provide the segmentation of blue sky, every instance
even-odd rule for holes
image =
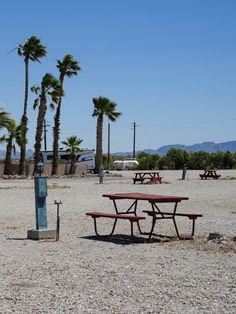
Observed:
[[[83,139],[82,148],[95,148],[96,134],[96,119],[91,117],[93,110],[92,97],[105,96],[117,103],[117,110],[123,113],[117,122],[111,124],[111,152],[133,151],[133,122],[137,123],[136,136],[136,150],[148,148],[155,149],[168,144],[192,144],[207,141],[222,142],[236,140],[236,1],[232,0],[75,0],[42,0],[38,3],[27,0],[0,0],[1,5],[0,32],[1,49],[0,54],[0,103],[19,122],[22,113],[24,97],[24,62],[15,51],[8,53],[32,35],[38,36],[47,48],[47,57],[42,60],[41,64],[31,62],[29,70],[29,85],[39,85],[43,75],[48,71],[57,77],[56,60],[69,53],[79,60],[82,70],[77,77],[65,80],[65,97],[63,101],[61,140],[73,134]],[[29,139],[28,148],[33,148],[34,142],[37,112],[32,109],[34,97],[30,92],[29,99]],[[53,113],[48,109],[47,120],[50,125],[48,132],[48,148],[51,148],[52,139]],[[107,150],[107,120],[104,122],[104,154]]]

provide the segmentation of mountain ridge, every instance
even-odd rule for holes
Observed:
[[[135,152],[137,153],[141,152],[145,152],[149,154],[154,154],[165,155],[168,151],[169,149],[173,148],[185,150],[191,152],[204,151],[209,153],[213,153],[219,151],[225,152],[227,151],[232,152],[236,152],[236,141],[230,141],[226,142],[219,143],[211,142],[207,142],[197,143],[192,145],[176,144],[171,144],[163,146],[157,149],[145,149]],[[121,153],[116,153],[112,155],[132,155],[132,152],[119,152]]]
[[[137,151],[136,150],[136,154],[140,152],[145,152],[149,154],[154,154],[165,155],[168,151],[169,149],[173,148],[185,150],[191,152],[204,151],[209,153],[213,153],[219,151],[225,152],[227,151],[232,152],[236,152],[236,141],[229,141],[227,142],[218,143],[212,142],[207,142],[197,143],[192,145],[176,144],[171,144],[162,146],[156,149],[145,149]],[[131,156],[132,156],[133,152],[119,152],[115,153],[112,153],[112,155]],[[33,150],[29,149],[26,153],[27,158],[32,157],[33,157]],[[4,159],[5,157],[6,151],[4,150],[0,150],[0,159]],[[19,159],[20,157],[20,153],[16,151],[16,155],[11,159]]]

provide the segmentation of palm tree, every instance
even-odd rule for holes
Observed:
[[[67,147],[66,151],[69,152],[70,152],[70,157],[71,163],[70,167],[69,174],[74,174],[75,172],[75,163],[76,157],[75,153],[81,150],[79,147],[79,146],[83,141],[82,139],[78,138],[76,137],[78,136],[70,136],[72,137],[67,137],[66,141],[62,141],[62,144],[66,146]]]
[[[120,112],[116,112],[116,110],[117,104],[113,102],[107,98],[101,96],[97,98],[93,98],[94,110],[92,115],[93,117],[97,117],[97,121],[96,140],[96,146],[95,167],[95,172],[98,172],[102,165],[102,147],[103,119],[104,115],[108,117],[109,120],[113,122],[117,120],[117,119],[121,114]]]
[[[0,129],[5,128],[7,128],[11,122],[12,121],[8,112],[5,112],[3,108],[0,107]]]
[[[78,73],[81,69],[79,65],[79,62],[74,59],[69,53],[67,56],[66,54],[62,60],[63,61],[57,60],[57,68],[59,69],[60,75],[59,80],[63,90],[64,78],[67,77],[71,77],[78,74]],[[56,175],[57,174],[58,164],[58,154],[59,146],[60,124],[61,108],[62,102],[62,97],[59,98],[59,99],[54,118],[54,126],[53,131],[54,135],[53,146],[53,156],[52,171],[52,175]]]
[[[28,99],[28,80],[29,82],[28,75],[29,61],[38,62],[40,63],[40,58],[46,56],[46,48],[41,42],[39,38],[35,36],[31,36],[31,37],[27,39],[25,43],[18,46],[18,55],[23,57],[24,58],[25,68],[25,87],[24,106],[23,113],[21,119],[22,129],[21,127],[22,132],[21,151],[20,159],[19,172],[20,175],[24,174],[25,168],[26,145],[26,139],[28,119],[27,115]]]
[[[20,145],[21,141],[21,126],[17,124],[14,120],[13,120],[12,119],[7,128],[8,132],[8,136],[3,136],[0,138],[0,142],[4,142],[7,144],[6,147],[6,154],[4,164],[5,164],[4,169],[4,173],[5,175],[9,175],[13,174],[11,172],[12,166],[11,168],[11,163],[12,151],[15,155],[16,151],[16,144],[19,145]]]
[[[53,108],[55,103],[57,103],[62,94],[62,91],[60,83],[54,76],[48,73],[46,73],[43,78],[41,83],[41,87],[34,86],[30,89],[39,97],[35,99],[34,104],[34,108],[39,107],[38,115],[37,119],[37,123],[35,139],[35,145],[34,168],[34,172],[35,174],[37,162],[40,162],[40,155],[42,138],[43,128],[43,122],[46,114],[47,108],[47,97],[50,96],[51,100],[50,107]]]

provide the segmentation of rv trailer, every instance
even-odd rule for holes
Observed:
[[[114,168],[117,170],[129,170],[136,169],[139,164],[137,160],[133,159],[129,159],[125,160],[117,160],[113,162]]]
[[[76,157],[76,165],[86,165],[88,170],[91,171],[93,171],[95,167],[95,154],[94,150],[83,150],[75,153]],[[53,155],[53,151],[41,151],[41,161],[45,164],[52,163]],[[68,152],[65,150],[59,150],[58,154],[59,160],[63,162],[64,163],[70,163],[70,152]]]

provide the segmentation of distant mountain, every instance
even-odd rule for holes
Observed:
[[[34,153],[33,150],[30,149],[26,151],[26,156],[27,158],[32,157]],[[0,150],[0,159],[5,159],[6,151],[4,150]],[[20,152],[16,152],[16,154],[14,155],[12,155],[12,159],[19,159],[20,157]]]
[[[203,151],[211,153],[219,151],[223,151],[224,152],[228,151],[232,152],[236,152],[236,141],[228,141],[230,142],[219,143],[209,142],[205,142],[197,144],[189,145],[178,144],[174,144],[163,146],[157,149],[145,149],[141,151],[148,153],[149,154],[156,154],[163,155],[167,153],[169,149],[173,148],[185,150],[191,152]],[[122,153],[117,153],[114,155],[132,156],[132,152],[124,152]],[[139,154],[140,151],[135,152]]]
[[[211,153],[219,151],[223,151],[224,152],[228,151],[232,152],[236,152],[236,141],[228,141],[230,142],[219,143],[209,142],[205,142],[191,145],[175,144],[174,144],[163,146],[157,149],[145,149],[141,151],[136,151],[136,153],[143,152],[145,152],[149,154],[154,154],[165,155],[168,151],[169,149],[173,148],[185,150],[191,152],[203,151]],[[118,152],[116,153],[111,154],[113,155],[128,156],[132,157],[133,153],[131,152]],[[32,151],[34,150],[29,149],[26,153],[27,158],[32,157],[34,152]],[[0,150],[0,159],[4,159],[5,157],[6,152],[4,150]],[[12,159],[19,159],[20,157],[20,153],[16,151],[16,155],[12,157],[14,158]]]
[[[163,146],[156,150],[155,154],[162,154],[160,155],[166,154],[169,149],[172,148],[182,149],[191,152],[204,151],[210,153],[221,151],[225,152],[228,151],[232,152],[236,152],[236,141],[228,141],[230,142],[219,143],[209,142],[205,142],[197,144],[189,145],[179,145],[181,144]]]

